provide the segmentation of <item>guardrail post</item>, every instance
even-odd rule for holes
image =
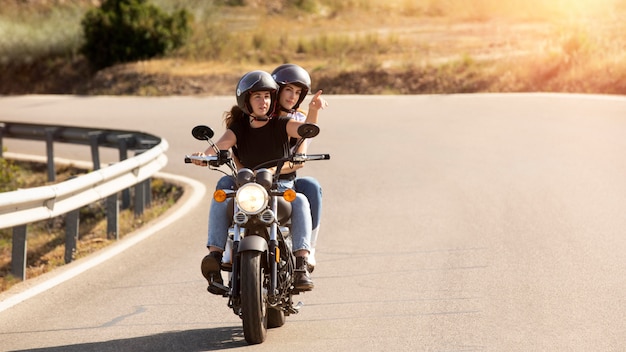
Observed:
[[[107,238],[112,239],[119,240],[119,204],[118,195],[117,193],[107,197],[107,206],[106,204],[107,212],[106,216],[107,218]]]
[[[134,202],[134,212],[135,216],[140,216],[144,213],[147,198],[146,193],[150,193],[150,186],[149,182],[146,187],[146,179],[134,186],[135,193]],[[139,149],[135,151],[135,155],[139,155],[146,151],[143,149]]]
[[[118,135],[119,160],[122,161],[128,159],[128,140],[134,139],[134,135],[130,134],[124,134],[122,135]],[[122,209],[128,209],[130,206],[130,189],[124,189],[121,194],[122,202]]]
[[[45,128],[46,139],[46,143],[47,163],[48,181],[53,183],[56,179],[56,173],[54,161],[54,154],[53,147],[54,135],[56,131],[56,128]]]
[[[138,183],[134,186],[135,191],[134,204],[134,212],[135,216],[140,216],[143,214],[145,207],[145,184],[142,180],[142,182]]]
[[[100,135],[103,133],[100,131],[90,131],[88,134],[90,142],[92,159],[93,163],[93,169],[98,171],[101,167],[99,155],[99,141]]]
[[[13,228],[12,243],[12,248],[11,271],[14,277],[21,279],[23,282],[25,279],[26,270],[27,248],[27,225],[21,225]]]
[[[68,212],[66,218],[66,231],[65,254],[65,264],[69,263],[73,260],[73,256],[76,251],[76,248],[79,230],[79,209]]]
[[[145,195],[144,199],[146,208],[150,208],[151,206],[152,201],[151,182],[151,178],[149,178],[143,181],[145,189]]]

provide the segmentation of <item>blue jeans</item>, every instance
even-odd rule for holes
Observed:
[[[301,250],[310,250],[311,231],[312,227],[311,212],[309,202],[303,194],[297,192],[296,199],[292,202],[291,231],[294,251]],[[212,199],[210,208],[208,238],[207,246],[213,246],[224,250],[228,235],[228,230],[232,223],[232,219],[228,217],[228,202],[224,202],[220,203]],[[231,177],[223,176],[216,185],[216,189],[234,189],[235,183]],[[293,188],[295,182],[291,181],[281,181],[278,188]]]
[[[299,193],[304,194],[308,200],[310,204],[312,223],[311,247],[316,248],[317,237],[321,220],[322,204],[322,191],[321,186],[317,180],[312,177],[306,176],[304,177],[299,177],[295,179],[295,190]]]

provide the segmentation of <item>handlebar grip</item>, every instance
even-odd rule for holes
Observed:
[[[307,155],[308,159],[311,160],[329,160],[330,158],[330,154],[313,154],[311,155]]]

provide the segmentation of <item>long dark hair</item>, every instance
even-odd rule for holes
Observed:
[[[234,105],[231,109],[230,111],[226,111],[223,115],[226,128],[229,128],[235,120],[244,118],[245,117],[245,113],[243,111],[238,105]]]

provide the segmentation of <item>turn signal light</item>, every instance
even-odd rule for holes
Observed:
[[[296,198],[296,192],[292,189],[288,189],[284,192],[283,197],[284,199],[289,202],[293,202]]]
[[[220,203],[225,201],[227,198],[226,192],[224,190],[218,189],[220,190],[216,190],[213,195],[214,200]]]

